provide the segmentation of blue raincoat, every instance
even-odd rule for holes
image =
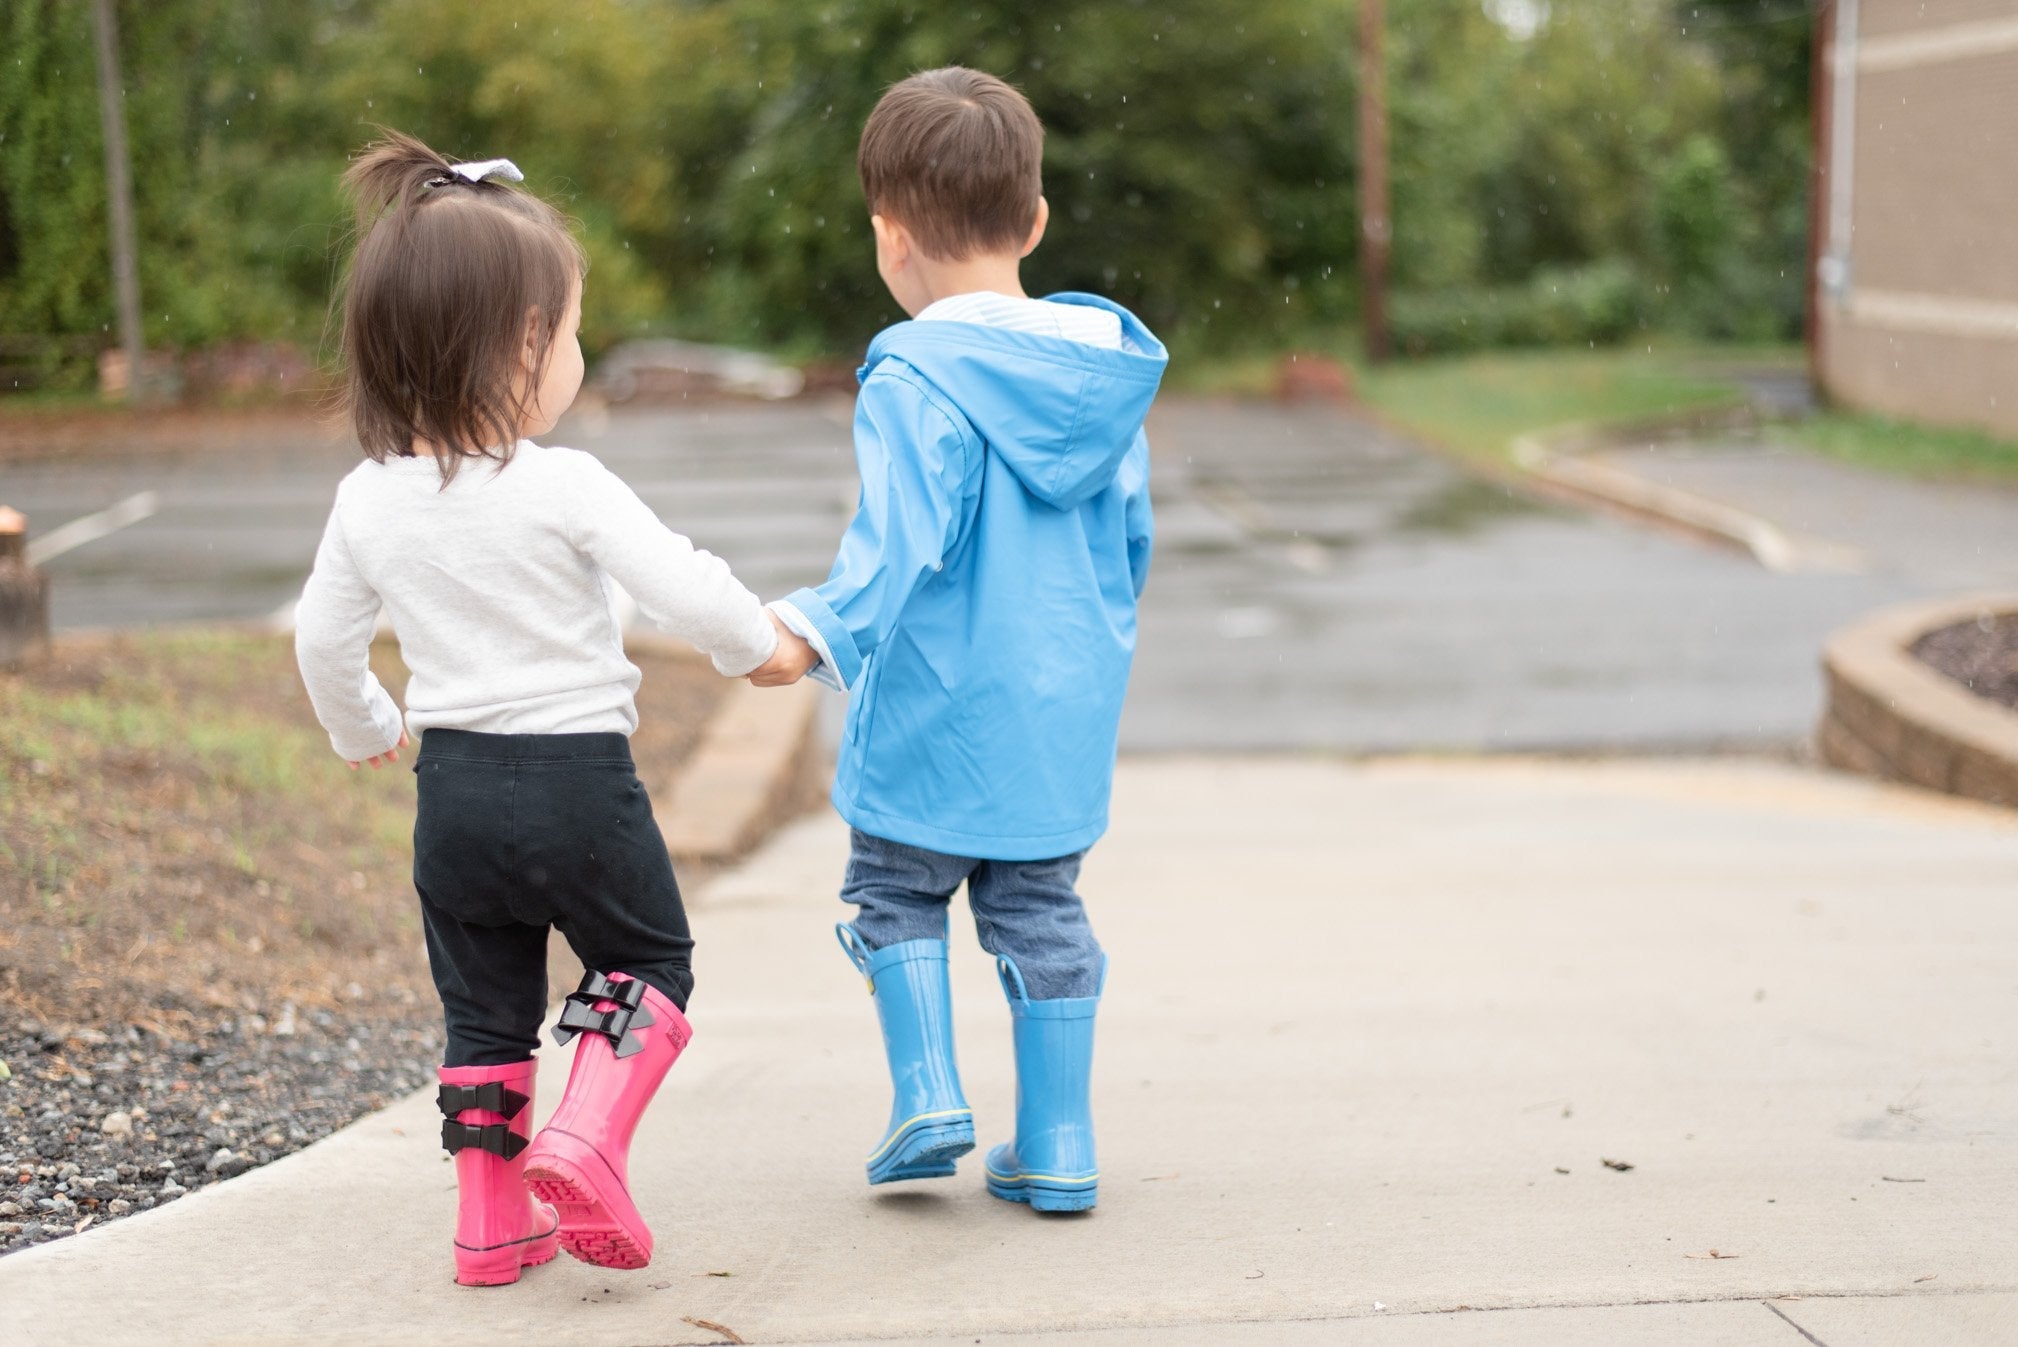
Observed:
[[[957,856],[1002,860],[1044,859],[1084,850],[1105,831],[1121,710],[1135,645],[1136,605],[1150,560],[1149,450],[1142,426],[1168,358],[1163,346],[1132,314],[1099,297],[1066,293],[1048,299],[1109,309],[1122,320],[1121,350],[978,324],[938,321],[897,323],[874,339],[863,367],[854,427],[862,491],[828,581],[783,600],[810,628],[832,679],[852,693],[833,791],[833,803],[848,823],[868,834]]]

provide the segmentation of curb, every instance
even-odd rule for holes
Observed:
[[[805,681],[787,687],[764,689],[736,679],[712,715],[693,755],[670,783],[654,783],[655,812],[674,860],[713,866],[732,861],[755,847],[774,826],[811,805],[823,783],[824,754],[817,733],[821,689]],[[688,654],[685,646],[643,639],[635,632],[626,635],[627,646]]]
[[[1766,519],[1720,501],[1665,485],[1586,456],[1594,452],[1691,433],[1755,428],[1759,420],[1752,408],[1739,406],[1624,424],[1576,423],[1519,435],[1510,444],[1510,454],[1518,469],[1557,493],[1609,508],[1635,518],[1667,525],[1696,537],[1745,552],[1767,569],[1779,573],[1842,573],[1860,570],[1859,558],[1840,546],[1792,534]]]
[[[2018,593],[1975,595],[1885,609],[1831,636],[1822,657],[1829,698],[1816,736],[1822,760],[1838,768],[2010,807],[2018,806],[2018,713],[1977,695],[1918,661],[1910,652],[1914,643],[1933,631],[1988,615],[2018,612]]]

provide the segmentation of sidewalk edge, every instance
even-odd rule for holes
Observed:
[[[735,679],[712,714],[695,751],[671,782],[650,782],[660,825],[674,859],[713,867],[733,861],[757,846],[776,826],[810,806],[821,783],[824,754],[816,731],[822,690],[806,681],[782,688],[762,689]],[[632,631],[625,640],[633,648],[685,654],[687,647]]]
[[[1597,452],[1689,434],[1755,428],[1760,420],[1753,407],[1726,407],[1628,423],[1571,423],[1517,435],[1509,444],[1510,457],[1521,473],[1560,494],[1684,532],[1700,539],[1742,551],[1776,573],[1842,573],[1861,569],[1860,559],[1840,546],[1798,536],[1762,517],[1717,500],[1661,483],[1590,457]]]

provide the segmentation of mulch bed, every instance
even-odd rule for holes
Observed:
[[[350,773],[332,756],[299,688],[286,640],[238,633],[195,632],[64,640],[50,657],[18,675],[0,674],[0,1254],[79,1232],[281,1157],[431,1081],[442,1033],[410,888],[411,757],[391,771]],[[647,653],[634,754],[650,786],[672,780],[727,686],[703,661]],[[404,682],[389,646],[373,656],[389,688]]]
[[[1979,696],[2018,710],[2018,615],[1995,615],[1950,626],[1925,635],[1914,645],[1912,653],[1935,670],[1960,683]]]

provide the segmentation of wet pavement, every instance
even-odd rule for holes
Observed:
[[[1745,511],[1795,535],[1825,540],[1842,555],[1841,565],[1875,574],[1889,574],[1943,590],[2018,589],[2018,488],[1987,482],[1923,480],[1854,466],[1773,442],[1769,437],[1735,435],[1714,439],[1625,447],[1602,452],[1596,458],[1635,475]]]
[[[1161,544],[1126,734],[1131,747],[1636,750],[1790,745],[1805,741],[1822,707],[1817,654],[1827,633],[1855,614],[1926,591],[1908,576],[1770,574],[1746,556],[1595,514],[1536,506],[1378,428],[1324,410],[1196,403],[1165,408],[1155,424]]]
[[[1932,581],[1914,574],[1772,575],[1744,557],[1600,516],[1537,507],[1369,424],[1328,409],[1168,400],[1152,420],[1159,541],[1123,746],[1134,751],[1297,748],[1347,751],[1785,747],[1804,741],[1821,708],[1817,652],[1830,629],[1874,606],[1931,591]],[[269,616],[299,591],[336,482],[354,461],[351,452],[307,430],[266,452],[10,465],[0,472],[0,499],[26,512],[38,533],[147,489],[161,494],[154,517],[50,561],[56,626],[66,629]],[[852,507],[854,479],[844,400],[583,413],[564,423],[556,439],[596,452],[672,525],[730,560],[747,584],[768,598],[823,576]]]

